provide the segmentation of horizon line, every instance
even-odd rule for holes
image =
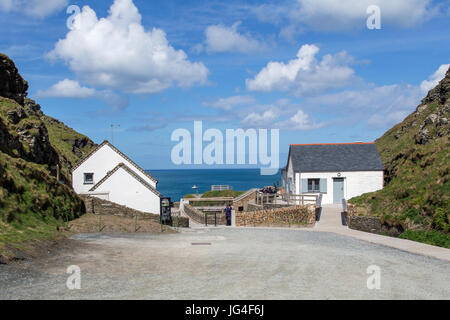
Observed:
[[[350,143],[322,143],[304,144],[290,144],[290,146],[305,146],[322,145],[353,145],[370,144],[374,144],[377,142],[352,142]]]

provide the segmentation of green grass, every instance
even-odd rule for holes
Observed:
[[[36,164],[40,161],[29,138],[35,137],[51,152],[56,151],[59,160],[62,176],[66,182],[70,181],[70,169],[92,150],[94,144],[89,140],[86,147],[82,148],[75,153],[71,141],[87,139],[87,137],[73,130],[62,123],[45,115],[33,101],[26,99],[23,106],[11,99],[0,97],[0,244],[0,253],[7,246],[14,246],[18,248],[23,248],[23,243],[44,239],[53,239],[58,236],[58,227],[62,226],[68,221],[79,217],[84,211],[84,204],[71,188],[60,183],[50,172],[53,168],[55,157],[44,164]],[[13,110],[21,118],[13,122],[7,115]],[[14,63],[10,60],[8,64],[13,68]],[[49,139],[44,136],[47,130]],[[0,54],[1,59],[8,57]]]
[[[73,165],[79,162],[80,158],[72,152],[72,144],[69,143],[68,140],[81,140],[88,137],[79,133],[68,127],[63,123],[55,120],[48,116],[44,116],[43,120],[47,128],[51,145],[52,145],[59,154],[63,154],[69,162]],[[81,150],[82,158],[90,153],[93,148],[87,148],[87,147]]]
[[[20,248],[25,242],[44,239],[53,239],[58,235],[57,227],[62,226],[65,222],[79,217],[84,211],[83,203],[70,188],[57,182],[55,178],[50,176],[44,165],[35,164],[19,158],[14,158],[0,152],[0,249],[7,245]]]
[[[205,192],[202,196],[202,198],[208,198],[227,197],[232,197],[234,198],[239,196],[245,193],[245,191],[223,190],[225,191],[209,191]]]
[[[381,191],[365,194],[349,200],[358,207],[358,211],[366,215],[379,217],[389,225],[400,224],[406,229],[415,230],[404,233],[403,237],[408,237],[414,240],[439,245],[445,242],[450,230],[449,218],[450,206],[450,125],[446,123],[436,124],[425,120],[432,114],[447,118],[444,103],[435,99],[435,101],[427,101],[427,107],[421,112],[415,112],[408,116],[403,122],[398,124],[384,134],[376,143],[379,152],[386,170],[385,174],[387,184]],[[428,130],[430,136],[428,142],[424,144],[417,143],[416,136],[422,126]],[[450,86],[450,80],[447,76],[441,84],[445,86]],[[435,94],[443,91],[439,89],[433,89]],[[440,99],[446,100],[441,95]],[[447,102],[449,97],[447,92]]]
[[[407,239],[428,244],[442,247],[446,248],[450,248],[450,236],[448,233],[444,233],[433,230],[408,230],[404,232],[398,237],[403,239]]]

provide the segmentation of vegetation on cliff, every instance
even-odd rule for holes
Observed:
[[[380,217],[385,224],[396,228],[402,233],[401,237],[446,247],[450,247],[450,226],[449,222],[450,214],[450,122],[450,101],[449,97],[450,87],[450,69],[444,78],[435,88],[431,90],[414,112],[403,121],[385,133],[376,143],[385,167],[385,188],[377,192],[366,194],[350,200],[353,204],[357,205],[359,213]]]
[[[14,62],[4,55],[0,53],[0,259],[2,254],[2,247],[13,245],[20,246],[20,243],[30,240],[55,237],[60,226],[66,222],[79,216],[85,210],[82,200],[72,191],[70,179],[70,170],[81,158],[90,152],[95,145],[90,139],[66,126],[61,122],[46,115],[41,111],[41,107],[34,101],[27,98],[28,83],[21,77],[16,68]],[[59,167],[59,182],[57,177]]]

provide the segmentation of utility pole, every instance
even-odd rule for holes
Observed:
[[[114,144],[114,128],[116,127],[120,127],[120,124],[111,124],[111,142],[113,146]]]

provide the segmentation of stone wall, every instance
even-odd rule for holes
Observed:
[[[239,208],[242,208],[241,212],[242,211],[249,211],[248,208],[249,202],[253,201],[254,203],[256,199],[256,190],[252,192],[250,192],[245,196],[241,198],[237,197],[240,199],[238,201],[234,201],[233,204],[233,208],[236,212],[240,211]]]
[[[361,231],[373,233],[381,233],[382,225],[382,224],[380,219],[375,217],[357,216],[353,215],[354,216],[350,216],[347,222],[349,228]]]
[[[268,210],[286,208],[294,206],[291,203],[290,205],[286,204],[282,204],[266,203],[262,205],[258,204],[256,204],[253,202],[249,202],[247,205],[247,212],[259,211],[264,210]],[[237,208],[235,207],[233,208],[237,210]]]
[[[160,223],[160,216],[156,214],[145,213],[122,205],[95,197],[83,195],[79,197],[81,197],[84,201],[87,213],[110,215],[126,217],[133,218],[138,215],[138,218],[154,220],[156,222]],[[189,219],[184,217],[178,217],[174,219],[176,223],[178,223],[177,227],[189,227]]]
[[[362,216],[358,216],[358,211],[356,206],[349,204],[347,210],[345,213],[348,227],[351,229],[367,232],[378,234],[383,234],[391,236],[397,236],[402,233],[404,229],[401,225],[390,225],[388,224],[378,217]]]
[[[307,205],[303,206],[293,206],[284,208],[267,210],[263,210],[248,212],[236,212],[236,226],[256,226],[279,227],[291,227],[310,226],[314,225],[316,217],[315,209],[315,205]]]
[[[189,217],[190,218],[196,222],[202,224],[208,223],[208,225],[226,225],[226,217],[224,212],[216,213],[207,213],[203,212],[192,206],[188,204],[184,204],[184,211]]]
[[[248,203],[246,212],[250,212],[264,210],[264,207],[262,205],[258,205],[254,203]]]

